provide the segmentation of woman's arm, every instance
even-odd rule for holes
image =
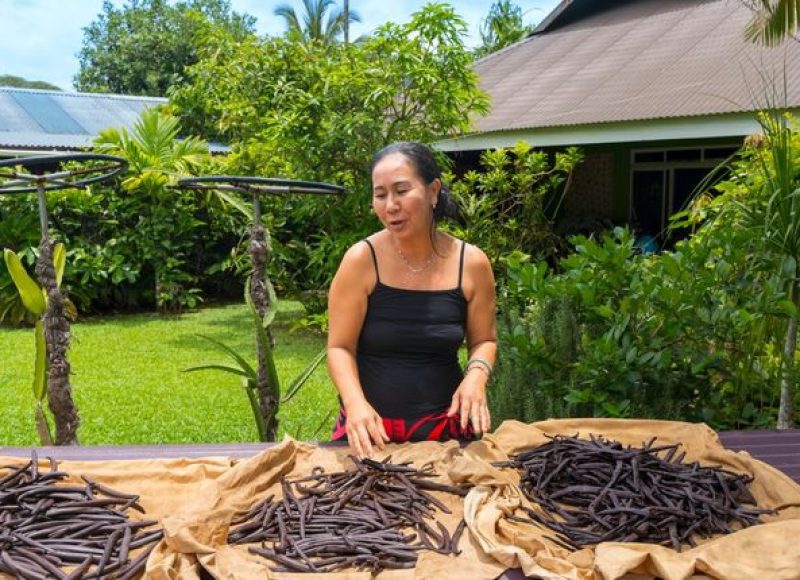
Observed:
[[[464,378],[454,394],[451,406],[448,412],[449,417],[459,413],[462,430],[466,428],[468,420],[472,425],[475,432],[482,433],[490,430],[491,422],[486,395],[486,385],[489,379],[490,369],[495,363],[497,350],[496,333],[496,301],[495,282],[490,262],[484,253],[474,246],[468,246],[465,258],[465,277],[461,285],[467,300],[467,342],[470,361],[481,361],[468,363]]]
[[[382,423],[382,419],[365,398],[359,379],[356,361],[356,347],[366,313],[368,295],[375,283],[374,267],[366,244],[358,243],[347,251],[330,286],[328,301],[329,327],[327,351],[329,373],[338,391],[345,409],[348,440],[353,453],[362,458],[373,454],[373,443],[380,449],[384,449],[384,442],[389,440]]]

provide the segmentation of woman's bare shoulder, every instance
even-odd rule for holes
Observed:
[[[362,284],[367,288],[371,289],[375,282],[375,268],[371,248],[363,239],[349,247],[341,261],[336,277],[347,282],[348,284],[357,283]]]
[[[478,247],[472,244],[466,243],[464,250],[464,277],[462,285],[465,295],[469,301],[477,294],[493,293],[495,283],[493,271],[490,261],[486,254]]]
[[[476,269],[480,269],[488,267],[491,268],[490,262],[486,254],[477,246],[466,242],[464,249],[464,258],[465,268]]]

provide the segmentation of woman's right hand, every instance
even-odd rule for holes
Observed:
[[[385,443],[390,440],[383,425],[382,418],[368,402],[365,400],[346,407],[346,429],[351,452],[360,459],[373,456],[375,446],[381,450],[385,450]]]

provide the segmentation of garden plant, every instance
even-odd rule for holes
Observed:
[[[39,212],[40,240],[36,272],[41,288],[28,278],[16,254],[3,253],[22,300],[28,309],[41,316],[41,332],[37,329],[37,351],[34,389],[37,399],[41,403],[43,386],[38,383],[45,366],[42,360],[42,341],[46,349],[47,389],[48,404],[54,416],[56,432],[55,443],[59,445],[78,445],[79,416],[72,398],[70,382],[70,366],[67,355],[70,340],[69,323],[66,311],[67,305],[59,287],[64,257],[63,247],[51,240],[46,191],[82,187],[111,179],[128,165],[124,159],[108,155],[90,154],[68,154],[57,156],[38,156],[0,161],[0,194],[22,194],[36,192]],[[37,411],[37,426],[45,441],[49,431],[39,405]],[[67,163],[82,165],[66,167]]]
[[[277,308],[277,296],[267,273],[267,267],[271,252],[268,233],[262,224],[261,195],[299,194],[321,195],[344,194],[344,188],[322,183],[280,179],[239,176],[210,176],[181,180],[177,186],[193,190],[209,188],[251,194],[253,219],[250,228],[248,248],[252,270],[246,285],[245,298],[254,318],[257,364],[256,371],[239,355],[232,349],[217,341],[212,341],[234,359],[238,367],[219,365],[199,365],[185,369],[191,371],[215,369],[240,375],[252,407],[262,442],[276,440],[278,426],[277,417],[280,403],[290,401],[325,357],[325,351],[320,352],[294,381],[285,395],[281,395],[280,383],[273,356],[273,337],[270,330]]]

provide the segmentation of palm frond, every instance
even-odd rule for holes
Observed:
[[[748,40],[769,46],[776,46],[795,33],[800,25],[800,0],[757,0],[753,15],[745,30],[745,36]]]

